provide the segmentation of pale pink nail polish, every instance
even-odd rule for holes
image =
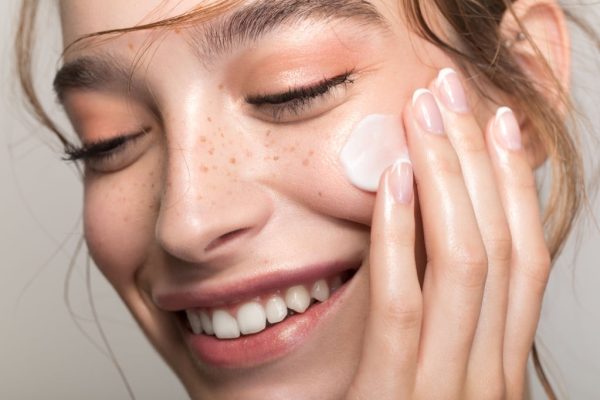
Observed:
[[[512,110],[507,107],[502,107],[497,110],[494,126],[496,137],[500,144],[506,149],[516,151],[522,149],[522,143],[520,127]]]
[[[412,201],[414,189],[413,188],[413,171],[411,162],[405,159],[396,162],[393,167],[389,175],[389,189],[395,201],[400,204],[408,204]]]
[[[413,96],[413,109],[415,112],[415,116],[422,129],[430,133],[441,135],[444,134],[444,126],[442,116],[433,94],[429,90],[423,89],[418,89]]]
[[[436,81],[436,85],[442,101],[447,108],[452,111],[458,113],[465,113],[469,111],[469,108],[464,88],[456,71],[450,68],[446,68],[441,70]]]

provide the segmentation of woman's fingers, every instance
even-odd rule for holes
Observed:
[[[471,349],[479,318],[487,273],[488,260],[475,213],[458,157],[448,137],[440,110],[431,92],[419,89],[415,94],[412,105],[407,106],[404,114],[410,153],[413,160],[424,229],[424,234],[428,261],[423,290],[424,314],[419,358],[420,362],[417,385],[421,389],[420,396],[427,398],[461,398]]]
[[[543,295],[550,271],[550,258],[543,231],[538,202],[537,189],[533,172],[522,149],[520,129],[512,111],[507,108],[500,108],[494,121],[488,130],[488,143],[499,184],[501,197],[512,236],[513,257],[511,267],[508,309],[505,333],[504,356],[504,363],[508,394],[508,398],[520,398],[524,385],[525,370],[527,359],[535,333],[540,312]]]
[[[493,166],[486,144],[485,136],[468,105],[462,83],[457,73],[450,69],[444,69],[440,73],[433,88],[440,105],[448,136],[458,156],[466,186],[478,224],[488,261],[488,270],[481,312],[469,360],[469,378],[465,392],[467,397],[486,392],[494,399],[494,392],[499,398],[504,391],[503,382],[503,348],[511,254],[511,237],[504,210],[500,198]]]
[[[408,161],[396,163],[382,178],[377,196],[371,231],[371,246],[369,267],[370,285],[370,311],[365,333],[363,350],[357,375],[348,393],[348,399],[385,399],[408,398],[413,386],[417,361],[422,312],[421,293],[414,256],[415,246],[415,228],[413,178],[412,165]]]

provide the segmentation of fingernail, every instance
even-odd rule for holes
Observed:
[[[409,204],[413,198],[413,171],[411,162],[407,158],[396,161],[391,170],[388,179],[389,189],[395,201],[400,204]]]
[[[450,110],[457,113],[465,113],[469,111],[469,108],[465,93],[464,88],[456,71],[451,68],[446,68],[441,70],[436,81],[436,83],[441,99],[446,107]]]
[[[372,114],[365,117],[355,125],[340,153],[340,160],[347,178],[353,184],[360,189],[376,193],[383,173],[406,151],[406,143],[402,120],[399,115],[386,115]]]
[[[422,128],[430,133],[441,135],[444,134],[444,127],[441,113],[433,95],[429,90],[423,89],[418,89],[413,96],[413,108],[415,111],[415,116],[419,124]]]
[[[512,110],[507,107],[502,107],[497,110],[495,121],[495,131],[496,137],[501,145],[507,149],[515,151],[520,150],[522,147],[521,133],[519,125]]]

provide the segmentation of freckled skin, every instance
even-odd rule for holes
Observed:
[[[121,111],[128,106],[100,107],[88,97],[78,103],[74,94],[67,111],[83,140],[91,140],[93,128],[109,126],[108,137],[125,127],[110,125],[120,109],[118,122],[149,122],[156,126],[143,153],[129,166],[111,174],[89,174],[85,180],[84,232],[93,259],[124,301],[156,349],[177,374],[193,398],[228,399],[336,399],[353,377],[361,351],[362,331],[368,308],[368,280],[364,274],[355,276],[357,290],[342,310],[319,329],[323,331],[301,350],[273,364],[258,367],[250,371],[216,371],[196,360],[178,335],[171,315],[160,310],[152,301],[154,292],[168,283],[243,278],[276,267],[293,268],[314,263],[353,259],[368,254],[373,195],[356,189],[346,180],[337,157],[354,124],[370,113],[399,113],[415,89],[430,82],[440,67],[453,65],[446,56],[414,35],[408,33],[391,0],[375,0],[374,5],[394,24],[394,35],[368,37],[354,25],[289,27],[250,48],[216,61],[208,72],[188,45],[186,28],[166,32],[142,60],[141,69],[163,118],[159,122],[146,104],[127,100],[142,109],[137,118]],[[358,72],[356,81],[339,95],[339,104],[322,103],[322,115],[291,124],[279,124],[236,105],[243,103],[243,95],[285,90],[294,85],[323,78],[324,71],[334,73],[355,68]],[[116,27],[134,26],[153,12],[154,2],[63,0],[61,6],[65,45],[88,33]],[[94,48],[132,60],[130,44],[139,47],[148,41],[148,30],[114,37]],[[199,5],[197,0],[166,1],[161,17],[173,16]],[[203,252],[210,244],[240,227],[249,232],[210,253]],[[293,80],[284,71],[298,71]],[[68,53],[67,60],[78,55]]]

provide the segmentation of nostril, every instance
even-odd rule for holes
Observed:
[[[204,251],[207,252],[212,250],[223,245],[228,242],[240,236],[249,230],[249,228],[244,228],[236,230],[227,233],[211,241]]]

